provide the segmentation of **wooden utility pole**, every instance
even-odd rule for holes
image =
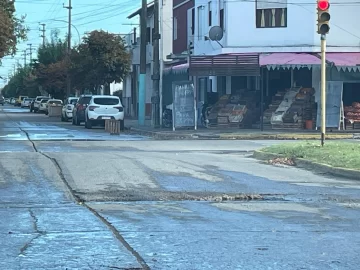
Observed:
[[[64,8],[68,9],[68,37],[67,55],[68,63],[70,64],[71,43],[71,15],[72,5],[71,0],[69,0],[68,5],[69,6],[64,6]],[[67,75],[67,87],[66,96],[69,97],[71,93],[71,85],[70,70],[68,70]]]
[[[152,108],[152,126],[154,127],[158,127],[160,126],[159,119],[159,108],[160,98],[159,94],[160,90],[159,88],[160,74],[160,70],[159,47],[159,43],[161,36],[159,32],[159,0],[155,0],[154,3],[154,35],[152,39],[153,41],[153,73],[152,77],[153,83]]]
[[[43,48],[44,46],[45,48],[45,39],[46,37],[45,32],[46,32],[45,28],[46,24],[42,23],[39,24],[42,26],[42,29],[39,29],[40,33],[41,32],[43,33],[39,36],[42,37]]]

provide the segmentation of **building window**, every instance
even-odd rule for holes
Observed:
[[[219,25],[224,31],[224,9],[221,9],[219,14],[220,18],[219,17],[220,25]]]
[[[195,31],[195,8],[192,8],[191,13],[191,34],[194,35]]]
[[[256,27],[259,28],[272,28],[287,27],[287,8],[274,8],[270,9],[257,9],[256,12]]]
[[[204,6],[200,6],[197,8],[198,14],[197,28],[198,30],[198,40],[200,40],[204,39],[203,27],[204,17],[203,18],[204,12]]]
[[[212,26],[212,15],[211,0],[208,4],[208,25],[211,26]]]
[[[147,44],[151,42],[151,28],[149,27],[147,27],[146,36],[146,42]]]
[[[178,26],[177,17],[174,17],[173,20],[173,40],[177,40],[178,32]]]

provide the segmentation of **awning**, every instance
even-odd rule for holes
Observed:
[[[221,55],[210,55],[192,56],[190,57],[189,72],[189,76],[260,76],[259,54],[225,54]]]
[[[319,57],[315,55],[307,53],[272,53],[270,54],[260,54],[260,66],[266,66],[270,70],[281,69],[279,68],[289,69],[293,68],[294,69],[306,68],[310,69],[314,66],[317,66],[321,64],[321,61]]]
[[[183,63],[185,64],[180,64],[169,67],[164,68],[163,72],[165,76],[171,73],[174,74],[184,74],[188,72],[189,64],[187,63]]]
[[[326,59],[328,64],[330,63],[334,65],[338,70],[338,71],[342,70],[343,71],[360,71],[360,53],[327,53],[326,55]]]

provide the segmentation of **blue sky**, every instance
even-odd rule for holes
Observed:
[[[38,48],[42,41],[39,22],[46,24],[46,35],[49,40],[52,29],[60,29],[60,36],[63,37],[67,34],[68,9],[64,8],[62,4],[68,5],[68,0],[16,0],[16,11],[18,15],[26,15],[25,23],[30,29],[28,36],[28,41],[22,43],[17,46],[18,51],[15,57],[8,56],[2,59],[2,64],[0,67],[0,76],[4,77],[8,77],[9,72],[14,70],[14,65],[18,60],[20,64],[24,65],[24,57],[21,55],[26,48],[30,47],[27,45],[31,43],[34,48]],[[130,20],[125,18],[141,6],[141,1],[125,0],[102,0],[72,0],[72,23],[78,30],[81,36],[86,32],[97,29],[102,29],[113,33],[124,34],[130,33],[132,29],[137,26],[138,20],[137,18]],[[79,39],[75,28],[72,28],[72,44],[78,43]],[[4,81],[0,79],[0,87],[4,86]],[[33,51],[33,58],[36,59],[36,51]],[[123,25],[132,23],[136,24],[134,25]],[[27,60],[29,64],[29,55]]]

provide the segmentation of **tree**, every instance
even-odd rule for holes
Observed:
[[[51,41],[38,49],[38,58],[37,62],[33,65],[35,70],[34,74],[36,77],[36,82],[49,94],[55,98],[63,99],[66,91],[66,81],[67,71],[69,66],[68,62],[66,58],[67,48],[67,43],[59,38],[58,39],[57,32],[53,32],[52,35]]]
[[[20,95],[23,95],[30,96],[34,97],[39,94],[37,84],[31,83],[32,77],[33,79],[33,75],[32,73],[33,71],[29,66],[25,67],[21,67],[19,66],[16,72],[13,77],[10,78],[9,83],[5,86],[3,90],[4,96],[9,97],[16,97]]]
[[[83,38],[83,42],[78,47],[73,50],[71,58],[72,60],[72,64],[73,84],[78,88],[85,88],[96,91],[98,90],[100,86],[108,86],[114,82],[121,83],[130,70],[131,59],[130,55],[126,49],[122,38],[118,35],[102,31],[95,30],[91,32]]]
[[[21,40],[25,40],[28,29],[24,25],[24,21],[25,17],[23,16],[19,18],[15,16],[15,1],[5,0],[0,0],[0,59],[7,55],[14,55],[16,52],[16,46]]]

